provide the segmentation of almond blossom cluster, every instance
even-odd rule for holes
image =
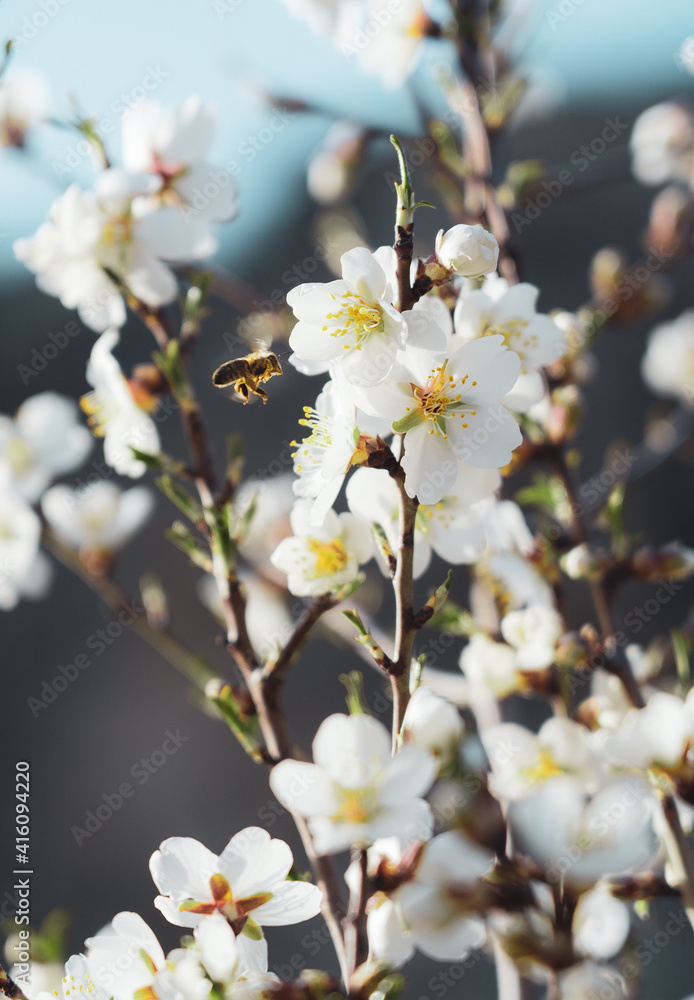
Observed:
[[[214,660],[191,650],[169,623],[165,584],[153,573],[142,574],[138,634],[195,686],[195,700],[266,773],[280,813],[295,821],[299,853],[255,824],[234,835],[218,855],[184,832],[165,839],[149,860],[156,891],[151,917],[120,911],[65,963],[60,993],[11,982],[0,967],[0,991],[16,1000],[72,999],[76,990],[98,1000],[398,1000],[406,983],[402,971],[419,956],[457,967],[478,952],[496,957],[500,1000],[524,995],[532,983],[554,999],[636,997],[644,928],[657,920],[655,900],[668,899],[694,927],[694,696],[690,672],[691,620],[653,641],[636,642],[629,618],[646,625],[694,573],[694,551],[676,540],[651,545],[630,529],[626,508],[633,465],[649,453],[649,439],[622,471],[592,480],[594,496],[575,485],[585,384],[599,368],[591,348],[610,323],[605,298],[626,275],[617,252],[602,250],[591,265],[591,300],[574,313],[539,310],[540,288],[520,279],[503,217],[503,197],[481,167],[447,146],[440,163],[472,196],[453,203],[452,224],[421,245],[406,156],[393,136],[400,166],[394,243],[373,249],[353,239],[330,280],[302,282],[286,295],[286,312],[272,320],[289,342],[289,384],[317,386],[302,409],[289,471],[248,474],[233,402],[223,476],[188,366],[209,310],[212,275],[189,274],[179,290],[178,265],[204,259],[216,250],[216,225],[234,216],[236,195],[230,181],[201,209],[196,194],[217,171],[208,161],[215,121],[210,108],[192,97],[173,109],[143,101],[123,120],[122,165],[113,166],[104,147],[93,188],[68,187],[37,232],[14,245],[41,290],[56,297],[95,332],[79,403],[50,391],[33,395],[0,421],[0,610],[47,595],[52,567],[41,545],[84,579],[115,613],[127,605],[114,560],[153,514],[155,493],[139,483],[122,490],[114,477],[143,481],[150,473],[176,513],[166,535],[197,575],[190,587],[214,617]],[[285,0],[286,6],[340,46],[353,45],[361,68],[396,86],[411,74],[425,38],[449,33],[464,50],[469,26],[444,2],[434,22],[423,4]],[[310,751],[298,744],[282,695],[313,632],[337,651],[321,658],[321,689],[334,694],[337,661],[358,661],[380,684],[376,698],[359,670],[341,674],[348,711],[331,713],[317,726]],[[685,109],[673,104],[646,112],[631,134],[636,174],[645,183],[691,184],[693,142]],[[689,415],[694,387],[694,312],[688,310],[650,330],[641,365],[646,385]],[[311,920],[324,917],[334,952],[290,981],[272,971],[273,929]],[[232,385],[272,406],[280,362],[267,345],[231,361]],[[117,358],[128,308],[154,338],[155,352],[126,374]],[[166,399],[171,401],[188,448],[183,457],[164,453],[159,427]],[[647,591],[656,611],[617,617],[615,601],[625,583]],[[149,923],[163,919],[184,930],[179,946],[166,953]],[[490,142],[480,94],[472,108],[478,143]],[[663,229],[663,203],[650,221],[648,248]],[[104,460],[83,471],[97,438]],[[640,297],[633,307],[639,317],[658,300]],[[360,149],[364,129],[345,136]]]

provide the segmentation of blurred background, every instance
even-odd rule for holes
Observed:
[[[409,142],[416,196],[437,200],[414,153],[423,115],[441,114],[433,72],[452,57],[444,41],[430,40],[418,70],[405,87],[389,92],[289,14],[280,0],[124,0],[109,7],[80,0],[3,0],[0,36],[17,38],[12,69],[37,68],[48,80],[51,116],[62,121],[79,112],[114,122],[105,142],[117,163],[121,114],[145,94],[169,105],[196,93],[217,108],[218,131],[211,160],[221,166],[237,162],[238,218],[219,229],[220,247],[214,264],[243,295],[249,312],[275,305],[298,280],[330,280],[324,257],[335,258],[346,227],[362,228],[371,247],[392,241],[394,156],[386,137],[391,130]],[[82,583],[57,565],[50,598],[3,615],[2,715],[5,734],[0,801],[8,801],[14,759],[32,762],[32,925],[58,906],[71,913],[70,951],[122,909],[137,910],[170,948],[179,936],[155,909],[147,861],[162,839],[174,835],[195,836],[216,852],[242,827],[258,822],[298,847],[291,822],[275,806],[264,775],[250,763],[225,727],[200,713],[185,681],[126,628],[97,656],[88,640],[113,617]],[[664,0],[656,9],[624,0],[516,0],[505,40],[529,84],[513,122],[495,149],[497,181],[514,160],[541,159],[554,171],[572,163],[577,180],[515,235],[522,277],[541,288],[539,307],[574,309],[589,298],[587,272],[592,256],[601,245],[619,247],[631,262],[642,252],[641,238],[653,193],[631,177],[628,147],[630,129],[641,110],[667,97],[693,97],[694,81],[676,59],[681,43],[694,29],[691,0]],[[12,254],[13,239],[34,233],[55,197],[72,181],[88,186],[94,173],[75,130],[46,125],[32,131],[26,150],[5,149],[0,156],[0,286],[3,322],[2,406],[9,414],[29,395],[50,389],[78,398],[85,390],[84,369],[95,335],[85,328],[29,380],[21,370],[73,316],[40,291]],[[242,313],[224,297],[214,297],[191,373],[211,429],[217,463],[221,469],[224,434],[240,430],[247,443],[247,475],[268,479],[290,469],[289,448],[303,404],[312,403],[319,387],[289,368],[269,385],[269,405],[242,407],[211,387],[210,374],[221,362],[245,352],[236,328]],[[637,445],[655,404],[639,377],[646,335],[655,323],[693,305],[694,264],[686,259],[668,277],[669,297],[658,314],[624,329],[612,327],[597,345],[598,375],[586,388],[586,417],[577,443],[584,456],[577,482],[599,473],[607,447]],[[154,518],[118,561],[117,578],[134,594],[143,568],[157,573],[167,589],[174,632],[230,676],[219,628],[197,598],[195,570],[161,536],[174,514],[162,497]],[[337,119],[355,120],[380,135],[369,146],[353,201],[358,213],[339,225],[321,212],[306,190],[306,164]],[[692,449],[686,443],[671,459],[633,486],[629,522],[655,543],[678,539],[692,545]],[[293,733],[306,748],[325,714],[345,707],[338,675],[359,665],[350,650],[317,638],[292,674],[285,699]],[[180,746],[98,830],[78,844],[73,830],[145,760],[162,748],[168,730],[180,734]],[[304,966],[334,966],[329,943],[306,944],[315,923],[269,932],[271,968],[286,976]],[[692,976],[691,941],[683,933],[646,972],[645,995],[680,998]],[[82,652],[92,665],[36,716],[27,701]],[[410,997],[429,1000],[446,994],[440,966],[420,957],[408,967]],[[147,330],[132,319],[124,330],[119,357],[124,369],[148,358],[153,346]],[[450,973],[458,990],[490,990],[494,969],[483,956]],[[685,618],[688,597],[683,589],[634,640],[642,642]],[[602,134],[608,120],[625,127],[584,170],[576,170],[576,152]],[[446,212],[419,212],[415,250],[428,255]],[[12,896],[12,830],[4,823],[0,882]],[[183,445],[175,418],[159,423],[165,451],[181,455]],[[633,586],[622,593],[618,619],[646,598],[649,591]],[[571,593],[576,626],[591,616],[582,586]],[[456,671],[460,646],[456,643],[435,665]],[[384,584],[375,569],[368,584],[374,605],[381,601]],[[465,603],[465,572],[456,576],[457,595]],[[67,482],[86,481],[90,463]],[[371,698],[378,692],[378,677],[367,677]],[[299,103],[278,110],[267,98]]]

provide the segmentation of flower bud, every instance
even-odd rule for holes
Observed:
[[[406,741],[432,753],[444,761],[451,758],[452,753],[462,737],[464,729],[463,721],[455,706],[429,689],[421,686],[412,695],[404,717],[404,732]]]
[[[473,278],[481,276],[495,270],[498,260],[499,248],[495,237],[481,226],[459,224],[446,231],[440,230],[436,239],[436,254],[440,263],[462,276]]]
[[[644,547],[635,552],[631,561],[631,568],[639,579],[652,582],[658,582],[664,578],[672,580],[687,579],[694,571],[694,550],[685,546],[678,542],[674,542],[657,548]]]
[[[572,439],[577,433],[583,409],[583,399],[580,391],[576,385],[568,385],[555,389],[551,397],[551,410],[546,422],[546,427],[550,440],[555,444],[560,444]]]
[[[567,576],[573,579],[596,579],[606,567],[608,562],[607,553],[589,548],[587,544],[580,544],[563,555],[560,560],[560,566]]]

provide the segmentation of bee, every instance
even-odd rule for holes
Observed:
[[[226,362],[216,369],[212,376],[212,383],[218,387],[224,387],[232,385],[234,389],[242,398],[244,405],[249,402],[249,393],[258,396],[266,404],[268,396],[260,384],[268,381],[273,376],[282,374],[283,370],[276,354],[266,350],[258,349],[243,357]]]

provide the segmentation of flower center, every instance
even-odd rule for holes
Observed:
[[[423,386],[412,385],[414,403],[416,407],[413,413],[420,418],[417,422],[428,421],[433,425],[429,429],[430,434],[441,435],[445,441],[448,438],[446,420],[455,416],[461,419],[463,428],[469,427],[465,421],[467,404],[463,399],[462,392],[469,377],[468,373],[458,380],[445,372],[449,361],[445,360],[442,365],[432,369],[429,377]],[[413,411],[408,406],[407,412],[410,417]],[[478,384],[474,381],[470,384],[474,387]],[[474,416],[476,411],[468,411]],[[401,430],[394,425],[394,430]],[[409,423],[407,416],[404,422]]]
[[[269,892],[262,892],[242,898],[234,899],[230,885],[227,879],[221,874],[214,874],[208,879],[213,901],[199,901],[189,898],[179,904],[178,909],[183,912],[190,912],[208,915],[218,911],[231,923],[235,922],[242,924],[235,933],[240,933],[248,913],[269,901],[274,895]]]
[[[308,549],[315,558],[313,579],[325,576],[331,576],[341,571],[346,566],[348,555],[339,536],[329,542],[325,542],[312,538],[307,539]]]
[[[101,239],[102,246],[107,249],[111,249],[130,242],[132,236],[133,218],[128,214],[120,214],[110,218],[103,228]]]
[[[522,772],[523,777],[531,784],[540,784],[552,777],[560,775],[564,773],[563,769],[558,765],[554,759],[550,750],[545,748],[539,751],[536,764],[532,767],[524,769]]]
[[[4,449],[4,456],[8,461],[14,477],[19,478],[26,475],[32,470],[34,463],[34,453],[27,441],[18,435],[14,435],[7,443]]]
[[[341,799],[337,812],[330,818],[335,822],[342,822],[358,824],[366,823],[369,819],[371,814],[364,789],[358,788],[356,789],[339,789],[340,799]]]
[[[458,500],[457,496],[449,495],[443,500],[433,505],[420,505],[415,516],[415,528],[418,533],[422,534],[426,534],[432,529],[431,520],[435,517],[438,524],[445,528],[450,527],[454,520],[454,513],[446,509]]]
[[[106,428],[111,415],[110,411],[103,398],[96,390],[94,390],[82,396],[79,401],[81,410],[87,415],[87,421],[95,437],[104,437]]]
[[[330,336],[347,338],[353,342],[342,345],[347,350],[353,347],[360,351],[362,342],[374,333],[382,332],[384,327],[382,314],[378,305],[367,301],[354,292],[348,291],[338,295],[331,295],[332,299],[340,304],[336,312],[328,313],[326,318],[333,321],[330,331]],[[322,330],[327,332],[330,326],[324,325]]]
[[[327,416],[322,416],[312,407],[304,406],[304,417],[298,421],[300,425],[310,428],[310,434],[300,442],[296,441],[291,442],[292,446],[300,449],[292,454],[292,458],[309,459],[313,465],[319,464],[322,458],[320,454],[311,454],[316,451],[327,450],[332,444],[332,439],[329,428]],[[295,472],[303,471],[304,466],[295,464]]]
[[[501,324],[495,325],[486,321],[483,324],[481,336],[501,335],[507,348],[515,352],[523,361],[528,352],[534,352],[538,346],[538,339],[536,334],[526,334],[525,331],[528,326],[528,321],[519,317],[515,317]]]

